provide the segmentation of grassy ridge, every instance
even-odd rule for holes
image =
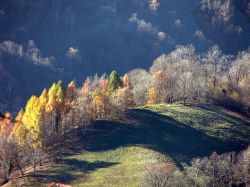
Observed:
[[[231,151],[237,151],[243,149],[250,141],[250,122],[243,117],[219,107],[211,105],[198,105],[200,106],[191,105],[185,106],[179,105],[163,105],[149,106],[129,111],[122,118],[112,121],[102,120],[95,122],[94,127],[88,130],[87,134],[83,137],[79,137],[79,144],[70,146],[71,152],[58,159],[55,166],[44,172],[40,172],[35,180],[42,186],[46,186],[49,182],[56,181],[62,182],[76,186],[139,186],[142,180],[144,167],[152,163],[167,162],[173,162],[180,166],[183,162],[188,163],[192,158],[210,155],[214,151],[221,153]]]

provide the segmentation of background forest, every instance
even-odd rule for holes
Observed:
[[[116,0],[70,1],[66,0],[43,0],[38,2],[30,0],[10,0],[0,2],[0,75],[1,87],[0,96],[1,110],[16,111],[16,109],[22,107],[30,95],[40,93],[42,89],[61,79],[65,82],[75,81],[79,84],[88,76],[105,72],[109,73],[114,69],[121,75],[134,68],[148,68],[156,58],[163,54],[167,54],[175,49],[177,45],[184,45],[193,44],[199,54],[205,52],[214,45],[217,44],[224,54],[237,55],[239,51],[248,50],[250,39],[249,34],[250,28],[249,19],[249,0],[182,0],[178,1],[134,0],[127,2]]]

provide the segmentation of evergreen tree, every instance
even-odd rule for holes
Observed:
[[[109,81],[108,90],[110,94],[112,93],[119,88],[122,87],[122,82],[116,71],[112,71],[109,77]]]

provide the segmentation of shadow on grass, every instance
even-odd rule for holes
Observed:
[[[239,139],[239,138],[243,140],[243,138],[246,142],[250,143],[250,119],[246,117],[234,115],[229,112],[227,112],[221,107],[212,105],[208,105],[202,104],[204,105],[199,105],[197,109],[201,109],[204,110],[210,114],[212,114],[215,118],[220,119],[229,124],[231,124],[230,127],[230,128],[223,129],[223,133],[225,134],[227,133],[228,134],[235,135],[234,137],[235,139]],[[193,107],[195,106],[191,106],[189,107]]]
[[[229,113],[225,112],[222,107],[213,105],[203,104],[199,104],[198,107],[211,113],[216,115],[226,121],[231,122],[232,122],[232,120],[238,121],[240,125],[243,124],[247,126],[250,126],[250,121],[245,120],[244,117],[237,116]],[[248,118],[246,117],[245,117],[246,119]],[[193,106],[192,104],[191,106]]]
[[[94,124],[94,128],[88,130],[86,136],[80,138],[85,145],[81,148],[90,151],[102,151],[109,150],[123,146],[128,146],[139,145],[159,152],[169,156],[179,165],[182,162],[187,162],[196,157],[208,156],[214,151],[221,153],[232,151],[238,151],[243,149],[250,141],[248,138],[248,142],[231,139],[224,140],[207,135],[200,131],[183,124],[170,117],[147,110],[143,109],[138,109],[127,112],[126,118],[133,119],[137,124],[127,124],[127,123],[103,120],[97,121]],[[76,149],[73,151],[80,151],[81,149]]]
[[[225,140],[207,135],[201,131],[181,123],[170,117],[144,109],[135,109],[127,112],[123,119],[118,121],[100,120],[96,121],[87,131],[86,135],[84,137],[79,130],[73,134],[79,134],[79,139],[77,143],[73,143],[65,144],[70,150],[67,155],[76,154],[85,150],[95,152],[110,150],[121,147],[132,146],[136,145],[154,150],[168,156],[180,167],[182,162],[188,163],[192,159],[198,157],[208,156],[214,151],[221,153],[232,151],[238,151],[243,149],[250,141],[250,137],[246,141],[242,140],[228,139]],[[64,159],[68,157],[63,157],[57,160],[57,167],[53,168],[46,172],[40,173],[38,178],[43,182],[52,181],[59,181],[65,183],[70,183],[83,177],[86,174],[99,168],[106,168],[120,163],[104,162],[91,162],[73,159]],[[240,128],[244,128],[250,124],[246,121],[237,119],[241,123]],[[217,113],[220,112],[207,108],[206,110]],[[240,136],[240,131],[235,131],[235,136]],[[223,117],[223,113],[216,117]]]
[[[71,183],[76,180],[83,179],[84,179],[84,175],[88,174],[89,172],[94,171],[97,169],[110,167],[120,163],[108,162],[90,162],[74,159],[63,159],[59,158],[61,159],[57,159],[56,163],[58,164],[56,168],[51,168],[50,170],[43,172],[37,172],[34,176],[30,175],[31,177],[35,177],[37,179],[35,183],[47,183],[54,182],[67,183]]]

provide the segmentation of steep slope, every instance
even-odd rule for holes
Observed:
[[[183,163],[188,163],[191,159],[210,155],[214,151],[222,153],[242,150],[249,143],[250,121],[243,117],[219,107],[211,105],[190,105],[186,106],[180,105],[157,105],[129,111],[125,116],[113,121],[96,121],[93,127],[88,129],[86,136],[80,136],[77,142],[68,142],[69,152],[58,159],[53,167],[44,172],[39,172],[36,178],[25,180],[25,185],[37,185],[44,186],[53,181],[57,181],[71,184],[74,186],[137,186],[141,183],[145,167],[152,163],[173,162],[179,166]]]

